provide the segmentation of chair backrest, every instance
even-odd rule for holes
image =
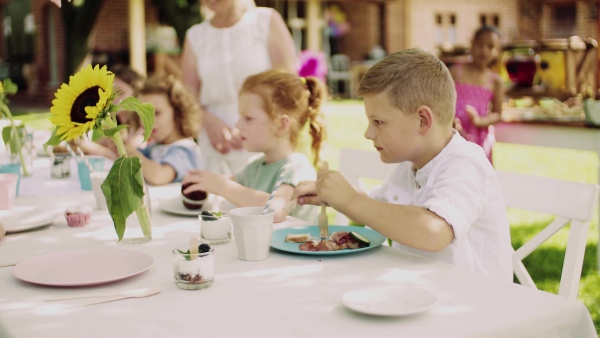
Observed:
[[[350,69],[350,59],[347,55],[343,54],[336,54],[331,56],[331,67],[333,71],[349,71]]]
[[[569,235],[558,294],[568,298],[577,298],[585,250],[586,241],[591,221],[597,206],[600,186],[593,184],[575,182],[508,172],[496,170],[506,206],[521,209],[545,213],[556,216],[555,220],[513,253],[513,270],[520,283],[530,287],[537,288],[531,277],[523,265],[522,260],[563,227],[570,225]]]
[[[364,190],[364,186],[362,182],[362,178],[369,178],[382,181],[388,178],[395,167],[395,164],[388,164],[381,162],[379,154],[376,152],[372,151],[343,148],[342,147],[340,155],[340,163],[339,170],[352,185],[358,189]],[[344,215],[338,212],[335,219],[335,224],[347,224],[348,220]]]

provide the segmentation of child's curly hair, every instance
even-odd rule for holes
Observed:
[[[185,88],[183,84],[172,75],[155,75],[143,82],[134,84],[134,96],[138,97],[144,94],[165,94],[174,110],[174,120],[175,126],[180,134],[184,137],[197,137],[202,125],[203,112],[198,105],[197,102],[190,92]],[[140,121],[138,116],[132,124],[137,123],[139,128]],[[131,126],[135,129],[136,126]]]

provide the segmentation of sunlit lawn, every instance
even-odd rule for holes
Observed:
[[[597,171],[599,164],[596,154],[591,152],[526,146],[498,143],[494,149],[494,162],[496,169],[590,183],[597,183]],[[372,149],[372,144],[363,135],[367,123],[361,101],[329,101],[324,110],[329,126],[329,135],[322,153],[323,158],[328,160],[332,169],[339,168],[339,150],[343,147],[362,149]],[[564,229],[525,260],[525,264],[540,289],[557,293],[568,232]],[[593,318],[597,331],[600,331],[600,278],[597,272],[598,214],[592,223],[588,239],[580,287],[580,299],[588,308]],[[552,216],[517,210],[509,210],[512,240],[513,246],[518,247],[551,222]],[[17,117],[36,128],[49,128],[48,114],[32,114]]]

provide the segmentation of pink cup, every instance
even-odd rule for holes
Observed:
[[[2,173],[0,176],[0,210],[6,210],[13,209],[14,205],[18,175],[14,174]]]

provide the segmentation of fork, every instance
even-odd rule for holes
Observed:
[[[326,239],[328,236],[328,220],[326,212],[326,206],[324,202],[321,203],[321,208],[320,212],[318,216],[318,223],[320,234],[321,239]],[[321,170],[328,170],[328,162],[324,160]]]

